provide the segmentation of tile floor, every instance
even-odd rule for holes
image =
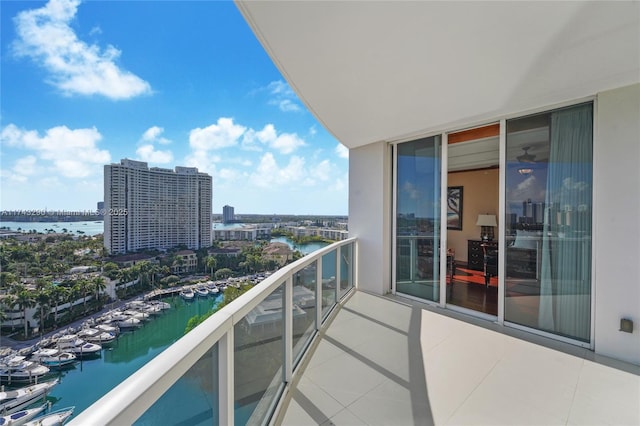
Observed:
[[[640,367],[597,356],[590,351],[503,327],[493,323],[394,297],[382,297],[356,291],[336,314],[329,326],[315,341],[299,375],[294,380],[276,423],[288,425],[535,425],[640,425]]]

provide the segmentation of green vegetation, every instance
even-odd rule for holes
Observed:
[[[232,287],[227,287],[224,293],[222,302],[218,304],[215,308],[208,312],[202,315],[190,318],[185,329],[185,334],[187,333],[203,322],[209,317],[228,304],[253,287],[251,283],[243,283],[240,288]]]
[[[33,232],[27,242],[13,237],[0,240],[0,318],[4,318],[2,332],[11,332],[16,339],[28,339],[34,337],[34,332],[45,333],[99,311],[114,300],[108,295],[114,295],[118,299],[128,299],[154,289],[170,287],[206,276],[219,280],[279,269],[278,263],[264,252],[268,242],[243,242],[241,250],[237,255],[209,254],[208,247],[196,251],[197,263],[194,269],[180,274],[184,261],[178,254],[179,247],[164,254],[158,251],[144,251],[151,258],[127,267],[119,265],[104,249],[102,235],[94,236],[46,233],[42,234]],[[38,308],[32,319],[26,317],[33,308]],[[290,262],[303,256],[295,251]],[[229,298],[233,297],[235,290],[231,289]],[[74,267],[83,267],[72,273]]]
[[[281,228],[276,228],[271,231],[272,237],[285,237],[289,239],[295,243],[299,245],[306,244],[314,242],[333,243],[334,241],[325,238],[317,235],[311,236],[296,236],[292,233]]]

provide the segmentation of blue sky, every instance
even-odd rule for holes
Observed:
[[[150,167],[194,166],[213,176],[213,211],[220,214],[224,205],[234,206],[237,214],[347,214],[348,151],[314,119],[290,89],[231,1],[96,1],[52,0],[48,2],[1,1],[0,160],[0,209],[56,209],[90,210],[103,198],[103,165],[125,158],[147,161]]]

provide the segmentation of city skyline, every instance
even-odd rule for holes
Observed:
[[[124,158],[148,162],[150,167],[195,167],[213,177],[213,213],[221,212],[224,205],[234,205],[236,211],[257,214],[347,214],[348,151],[316,121],[287,85],[232,2],[82,2],[68,0],[52,0],[48,2],[1,2],[2,92],[0,138],[0,210],[90,210],[102,199],[103,166]]]

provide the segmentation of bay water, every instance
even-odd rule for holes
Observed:
[[[75,364],[72,368],[60,371],[52,370],[54,377],[58,377],[61,382],[51,390],[48,398],[52,403],[52,411],[70,406],[75,406],[74,414],[77,414],[84,410],[127,378],[184,335],[185,328],[190,318],[210,311],[223,300],[221,294],[186,302],[178,296],[162,299],[171,304],[171,308],[154,317],[142,327],[132,331],[122,332],[116,342],[109,347],[103,348],[101,356],[95,359],[83,360]],[[174,420],[165,419],[158,424],[177,424]]]

